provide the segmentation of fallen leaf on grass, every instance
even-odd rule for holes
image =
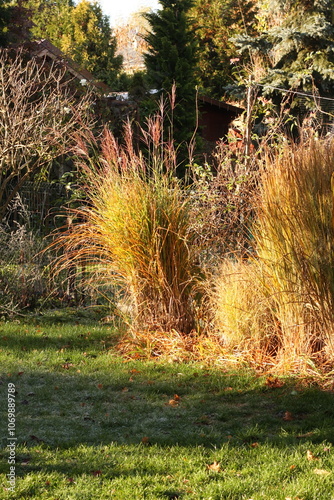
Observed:
[[[99,384],[97,385],[98,389],[102,389],[103,388],[103,384]]]
[[[307,450],[307,460],[311,461],[314,460],[318,460],[318,458],[309,450]]]
[[[207,464],[207,469],[210,470],[217,472],[219,472],[221,469],[219,462],[215,461],[212,464],[208,465]]]
[[[145,436],[141,439],[142,444],[147,445],[149,445],[150,444],[149,437]]]
[[[181,399],[177,394],[176,395],[175,393],[173,398],[169,400],[168,405],[171,406],[177,406],[179,403]]]
[[[63,363],[65,364],[61,365],[63,369],[69,369],[69,368],[74,366],[74,364],[72,363]]]
[[[30,435],[30,439],[33,440],[37,441],[38,442],[44,442],[43,440],[34,435]]]
[[[91,471],[91,474],[95,476],[100,476],[102,475],[102,471],[101,470],[97,470],[95,471]]]
[[[283,381],[278,379],[277,377],[269,376],[266,380],[265,385],[272,388],[279,388],[285,385]]]
[[[324,475],[322,476],[328,475],[332,472],[323,469],[319,469],[317,468],[313,470],[314,473],[318,475]]]
[[[255,442],[250,445],[252,448],[256,448],[259,447],[259,443]]]
[[[284,421],[292,421],[294,418],[291,412],[287,411],[285,411],[283,417],[282,417]]]

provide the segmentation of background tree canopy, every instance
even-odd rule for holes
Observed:
[[[272,0],[268,2],[262,1],[259,4],[261,8],[261,17],[257,19],[259,35],[254,38],[245,33],[241,36],[234,37],[233,41],[242,54],[248,53],[258,61],[265,70],[260,79],[254,79],[264,85],[313,93],[324,97],[333,95],[334,87],[334,35],[333,14],[334,4],[333,0],[300,0],[296,1],[284,0]],[[253,65],[253,73],[256,69],[256,65]]]
[[[76,4],[71,0],[25,0],[25,6],[29,11],[33,25],[30,31],[32,39],[41,39],[46,38],[73,60],[96,76],[100,80],[112,87],[116,85],[118,75],[122,65],[122,58],[116,55],[116,42],[113,36],[108,17],[103,14],[102,9],[98,2],[91,2],[87,0],[81,0]],[[18,5],[20,0],[15,0]]]

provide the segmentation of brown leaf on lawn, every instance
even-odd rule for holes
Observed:
[[[68,363],[64,363],[62,366],[63,369],[69,369],[69,368],[74,366],[74,364],[72,363],[66,362]]]
[[[168,405],[166,402],[166,405],[173,406],[177,406],[179,403],[181,399],[177,394],[176,395],[175,393],[173,398],[169,400]]]
[[[309,450],[307,450],[307,460],[311,461],[314,460],[318,460],[318,458]]]
[[[129,371],[131,372],[129,373],[134,374],[138,374],[141,372],[135,369],[133,369]]]
[[[101,470],[97,470],[95,471],[91,471],[91,474],[95,476],[99,476],[102,475],[102,471]]]
[[[179,402],[179,401],[174,399],[170,399],[167,405],[175,407],[176,406],[178,406]]]
[[[103,384],[99,384],[96,386],[100,389],[104,388],[103,387]]]
[[[219,462],[215,461],[212,464],[208,465],[207,464],[207,469],[210,470],[217,472],[219,472],[221,469]]]
[[[44,442],[43,440],[34,435],[30,435],[30,439],[33,440],[37,441],[38,442]]]
[[[66,479],[68,480],[67,481],[71,483],[75,483],[75,480],[71,477]]]
[[[328,475],[332,472],[323,469],[319,469],[317,468],[313,470],[314,473],[318,475],[324,475],[322,476]]]
[[[269,376],[266,380],[265,385],[272,388],[279,388],[285,385],[283,381],[278,379],[277,377]]]
[[[22,370],[20,373],[19,371],[17,375],[19,376],[22,376],[24,373]]]
[[[292,421],[294,418],[291,412],[287,411],[285,411],[285,412],[282,418],[283,418],[284,421]]]
[[[141,439],[142,444],[146,445],[150,444],[149,437],[145,436]]]
[[[296,467],[296,465],[292,465],[289,467],[290,470],[294,470]]]
[[[255,442],[250,445],[252,448],[256,448],[259,447],[259,443]]]

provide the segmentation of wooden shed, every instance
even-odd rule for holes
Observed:
[[[218,140],[226,137],[231,123],[235,119],[244,112],[244,109],[236,106],[201,95],[198,97],[199,117],[199,121],[200,133],[203,139],[211,143],[216,143]]]

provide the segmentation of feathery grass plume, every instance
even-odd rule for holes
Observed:
[[[331,347],[334,322],[334,230],[332,222],[333,200],[331,189],[331,179],[334,169],[334,141],[329,139],[318,141],[312,139],[309,143],[289,148],[272,164],[267,164],[262,173],[262,186],[256,235],[259,259],[266,269],[268,280],[264,285],[273,302],[281,329],[282,346],[285,353],[298,355],[307,354],[323,346]]]
[[[224,258],[214,283],[213,304],[215,329],[222,338],[225,344],[232,348],[236,346],[241,350],[262,349],[266,354],[273,355],[277,346],[274,338],[275,326],[275,318],[271,310],[271,303],[266,295],[261,278],[260,262],[255,264],[249,259],[233,258]]]
[[[84,264],[91,272],[91,281],[102,284],[118,285],[127,298],[133,328],[139,330],[161,329],[165,331],[175,330],[187,334],[195,327],[194,302],[200,271],[198,265],[198,249],[195,243],[196,234],[192,227],[192,212],[191,199],[187,194],[187,190],[175,176],[173,166],[168,163],[169,155],[162,161],[161,149],[164,145],[158,143],[159,123],[152,122],[154,137],[150,163],[134,149],[132,131],[129,125],[125,128],[124,146],[120,145],[109,130],[105,130],[102,142],[102,154],[97,165],[91,162],[87,148],[80,147],[80,166],[86,177],[87,204],[81,209],[73,211],[74,222],[65,233],[58,235],[55,245],[63,251],[56,264],[58,270]]]
[[[272,154],[261,170],[260,189],[257,206],[257,216],[253,231],[256,252],[246,260],[237,259],[224,261],[216,283],[214,304],[216,305],[215,326],[226,342],[242,352],[251,346],[275,358],[276,366],[287,372],[314,369],[311,358],[327,363],[333,359],[334,297],[334,257],[333,194],[331,188],[331,180],[334,170],[334,141],[328,139],[316,140],[312,139],[307,143],[288,147],[273,160]]]

